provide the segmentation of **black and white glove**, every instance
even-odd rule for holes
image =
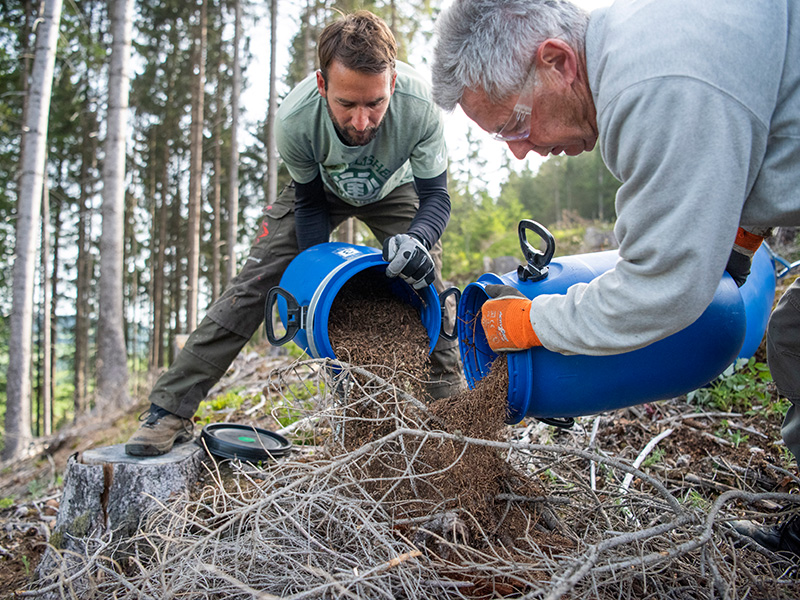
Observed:
[[[433,259],[423,243],[414,236],[407,234],[399,234],[384,240],[382,258],[389,263],[386,269],[386,276],[395,277],[399,276],[414,289],[421,289],[433,283],[435,278]]]

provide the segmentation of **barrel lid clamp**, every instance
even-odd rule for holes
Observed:
[[[552,260],[555,250],[555,240],[552,234],[542,225],[532,220],[520,220],[518,228],[518,233],[522,252],[527,264],[518,266],[517,274],[520,281],[536,282],[547,277],[549,270],[548,264]],[[541,251],[533,247],[527,239],[526,231],[529,230],[537,234],[545,243],[545,250]]]
[[[292,340],[301,329],[305,329],[307,320],[308,306],[301,306],[292,294],[279,286],[275,286],[269,290],[265,306],[265,324],[268,341],[273,345],[278,346],[283,345]],[[275,333],[273,321],[273,313],[275,305],[279,297],[285,301],[287,314],[285,334],[279,338]]]

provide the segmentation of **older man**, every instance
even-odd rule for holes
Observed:
[[[174,444],[192,439],[192,417],[211,387],[217,382],[263,320],[265,298],[270,288],[278,284],[287,265],[300,251],[328,240],[331,230],[351,216],[363,220],[383,245],[387,276],[400,277],[416,290],[432,284],[441,292],[441,235],[451,215],[447,182],[447,159],[441,112],[432,101],[428,83],[409,66],[396,61],[396,42],[387,24],[369,11],[360,11],[333,22],[322,31],[318,44],[320,70],[300,83],[285,97],[276,117],[277,148],[293,180],[273,205],[268,206],[245,265],[219,300],[210,309],[168,371],[160,377],[150,394],[151,406],[143,423],[126,444],[126,453],[138,456],[160,455],[171,450]],[[431,378],[425,388],[429,398],[445,397],[466,387],[456,342],[439,339],[431,356]]]
[[[606,165],[622,183],[616,201],[620,261],[615,268],[587,284],[576,284],[564,295],[539,296],[532,301],[514,296],[510,289],[495,289],[483,309],[483,325],[494,349],[510,351],[541,345],[555,352],[601,355],[635,350],[691,325],[708,306],[726,266],[740,285],[749,270],[749,259],[771,226],[800,225],[800,3],[794,0],[621,0],[589,15],[566,0],[457,0],[439,19],[433,70],[434,100],[449,111],[459,103],[466,114],[521,159],[528,153],[576,155],[599,144]],[[767,335],[769,365],[780,394],[792,401],[781,432],[788,448],[800,458],[800,280],[787,290],[770,319]],[[758,540],[769,547],[800,554],[800,518],[777,529],[755,533]]]

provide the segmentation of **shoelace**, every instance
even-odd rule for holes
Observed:
[[[138,416],[140,421],[144,420],[144,425],[151,426],[158,422],[163,417],[172,413],[160,407],[151,404],[151,407]]]
[[[159,420],[165,416],[174,414],[161,407],[151,404],[151,407],[139,415],[139,421],[144,420],[143,425],[147,427],[153,427]],[[179,418],[184,431],[193,436],[194,426],[194,422],[190,419]]]

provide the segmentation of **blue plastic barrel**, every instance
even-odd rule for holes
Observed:
[[[445,295],[457,290],[453,288],[444,292],[441,299],[432,285],[417,291],[399,277],[391,278],[385,276],[387,262],[382,259],[381,251],[372,247],[332,242],[314,246],[298,254],[287,267],[278,286],[270,291],[266,304],[265,319],[269,341],[277,346],[293,340],[311,356],[317,358],[336,358],[328,334],[328,322],[331,308],[337,295],[346,283],[358,274],[371,273],[378,275],[374,280],[386,286],[393,295],[419,310],[421,322],[429,335],[431,352],[441,334],[442,312],[441,308]],[[272,330],[272,315],[276,304],[280,318],[287,332],[279,339]]]
[[[745,307],[747,317],[746,334],[743,345],[738,355],[739,358],[749,358],[755,354],[761,344],[775,300],[777,278],[775,261],[766,244],[762,244],[754,256],[751,267],[751,272],[745,283],[740,289]]]
[[[718,376],[738,357],[746,339],[746,329],[750,330],[749,342],[753,353],[762,337],[771,306],[766,300],[770,293],[769,272],[773,273],[771,290],[774,297],[774,270],[771,261],[761,254],[754,262],[749,287],[741,292],[727,272],[723,277],[710,306],[693,324],[681,331],[641,349],[621,354],[604,356],[564,355],[539,347],[520,352],[506,353],[509,382],[508,401],[509,423],[516,423],[526,416],[547,419],[571,418],[678,396],[703,386]],[[571,256],[550,260],[553,248],[548,249],[549,257],[525,247],[522,222],[519,233],[529,266],[501,276],[489,272],[465,288],[458,307],[458,334],[465,375],[471,388],[486,375],[498,355],[491,350],[480,323],[480,308],[488,298],[484,288],[490,284],[509,284],[530,299],[542,294],[564,294],[574,283],[587,282],[613,267],[619,258],[616,250]]]

